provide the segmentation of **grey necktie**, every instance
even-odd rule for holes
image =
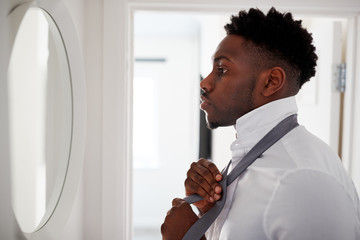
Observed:
[[[226,201],[227,187],[238,177],[264,152],[276,142],[294,128],[299,125],[297,121],[297,113],[284,119],[262,138],[244,157],[234,168],[228,176],[227,172],[231,162],[228,165],[222,172],[223,178],[220,184],[222,188],[222,198],[207,212],[196,222],[194,223],[184,236],[183,240],[195,240],[200,239],[215,220],[220,213]],[[183,198],[189,204],[202,200],[202,197],[196,194]]]

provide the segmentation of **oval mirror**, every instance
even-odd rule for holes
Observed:
[[[57,204],[62,191],[66,175],[71,148],[73,110],[72,103],[72,88],[66,51],[59,31],[55,23],[47,12],[37,7],[30,7],[22,17],[13,45],[8,72],[8,87],[9,99],[11,172],[12,180],[12,200],[14,212],[19,225],[23,232],[30,233],[40,229],[48,220],[52,214]]]

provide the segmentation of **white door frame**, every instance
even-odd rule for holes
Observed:
[[[360,14],[351,18],[349,22],[349,32],[347,42],[347,52],[346,56],[347,70],[347,78],[345,95],[344,100],[343,130],[342,145],[342,158],[346,168],[349,172],[359,193],[360,193],[360,127],[358,123],[360,122],[360,95],[359,97],[360,89],[360,73],[359,69],[360,59]]]
[[[257,1],[247,0],[240,1],[232,0],[225,0],[220,3],[215,0],[188,0],[176,2],[169,0],[124,0],[120,1],[104,0],[104,4],[103,73],[103,166],[102,226],[103,239],[131,239],[132,233],[131,219],[132,197],[132,131],[132,76],[133,68],[132,64],[133,56],[133,16],[135,11],[147,10],[156,11],[179,11],[202,12],[235,13],[239,10],[254,7],[269,9],[268,1],[262,0]],[[360,2],[356,0],[334,1],[323,1],[305,0],[300,3],[295,0],[280,1],[275,7],[282,11],[290,10],[298,14],[333,16],[345,16],[353,19],[354,24],[352,25],[354,37],[352,47],[356,47],[356,41],[359,37],[359,20],[355,18],[360,10]],[[354,92],[360,92],[360,86],[355,86],[354,79],[350,85],[354,87],[351,94],[345,98],[345,117],[344,122],[347,127],[344,132],[344,154],[350,159],[360,156],[360,149],[354,148],[360,144],[360,127],[355,128],[354,122],[360,122],[360,113],[355,114],[351,109],[360,109],[360,99]],[[355,79],[360,80],[360,72],[354,67],[356,63],[360,63],[360,46],[352,57],[353,65],[351,71]],[[345,139],[352,139],[351,143]]]

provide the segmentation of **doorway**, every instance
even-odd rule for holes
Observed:
[[[171,204],[172,198],[184,196],[183,182],[191,162],[198,160],[199,144],[199,86],[200,76],[206,76],[212,69],[211,57],[215,50],[217,45],[225,35],[223,25],[229,21],[229,14],[218,14],[171,12],[139,11],[134,14],[134,51],[133,130],[133,235],[134,239],[149,240],[161,238],[160,227]],[[314,34],[315,43],[318,47],[319,55],[323,60],[319,60],[318,71],[319,75],[309,83],[305,84],[303,91],[297,98],[300,116],[299,121],[330,145],[337,151],[339,142],[340,94],[334,89],[333,72],[333,65],[338,61],[342,61],[342,39],[333,38],[337,36],[346,36],[342,33],[346,27],[346,20],[342,19],[318,18],[306,18],[305,23]],[[233,126],[212,131],[212,159],[221,169],[231,157],[230,146],[235,137]],[[315,113],[317,121],[313,121]],[[324,110],[321,114],[318,109]]]

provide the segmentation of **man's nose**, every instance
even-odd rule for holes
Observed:
[[[200,88],[205,92],[210,92],[214,89],[214,85],[211,77],[211,74],[210,74],[200,82]]]

